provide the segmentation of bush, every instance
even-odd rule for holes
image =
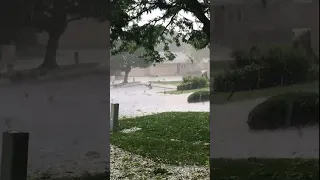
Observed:
[[[272,130],[291,127],[298,127],[302,126],[319,124],[319,93],[303,92],[289,92],[272,97],[263,102],[258,105],[249,113],[247,123],[251,130]],[[292,108],[290,112],[290,102],[292,106]]]
[[[225,74],[221,74],[217,76],[214,80],[214,91],[219,92],[235,91],[248,90],[272,87],[275,86],[280,86],[293,84],[305,82],[315,78],[310,76],[311,63],[308,58],[309,58],[305,50],[297,48],[281,48],[275,47],[261,53],[260,52],[256,54],[255,58],[251,58],[251,64],[233,70]]]
[[[207,86],[208,86],[209,80],[205,77],[197,77],[187,76],[189,77],[184,77],[182,83],[177,86],[177,90],[187,90],[203,88]]]
[[[210,91],[197,91],[195,92],[190,95],[189,96],[187,100],[190,103],[202,102],[209,101],[210,99]]]
[[[237,51],[232,52],[232,58],[234,58],[234,60],[232,64],[231,65],[231,69],[234,69],[243,68],[248,65],[250,65],[258,61],[260,54],[260,50],[258,47],[254,46],[253,46],[248,50],[250,51],[239,50],[235,50]]]
[[[312,79],[315,80],[319,80],[319,66],[315,66],[317,67],[312,67],[309,72],[309,77],[308,77],[311,81]]]

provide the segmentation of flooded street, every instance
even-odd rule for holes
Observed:
[[[18,131],[30,132],[29,151],[29,175],[35,175],[38,171],[52,174],[59,173],[59,175],[79,175],[87,171],[91,172],[104,171],[109,165],[109,122],[108,104],[102,103],[109,100],[109,86],[106,82],[106,77],[91,76],[74,80],[58,81],[48,83],[28,85],[26,84],[0,88],[0,132],[6,131],[8,127],[5,124],[5,119],[10,121],[10,129]]]
[[[103,171],[109,166],[109,156],[110,152],[109,143],[109,112],[107,111],[109,101],[120,103],[120,116],[134,116],[153,113],[169,111],[209,111],[209,103],[203,103],[187,104],[187,94],[179,95],[168,95],[157,92],[165,90],[162,88],[156,88],[150,89],[145,86],[141,85],[125,88],[112,88],[106,82],[106,76],[92,76],[66,81],[58,81],[47,83],[27,85],[16,85],[8,87],[0,87],[0,132],[6,131],[9,128],[17,131],[30,132],[29,153],[29,174],[33,175],[39,172],[49,171],[49,174],[72,175],[80,174],[86,171],[92,172]],[[6,120],[10,122],[8,128],[5,123]]]
[[[134,87],[120,88],[110,88],[110,97],[111,103],[119,103],[120,113],[119,111],[120,116],[136,116],[141,115],[161,112],[176,111],[204,111],[209,112],[209,102],[201,103],[192,103],[190,104],[186,101],[189,94],[173,95],[166,94],[162,93],[167,89],[163,88],[154,88],[150,89],[144,85],[138,85]]]
[[[250,157],[283,158],[301,157],[308,158],[319,158],[319,126],[302,128],[300,132],[296,129],[281,131],[282,130],[273,131],[250,132],[246,122],[248,114],[253,107],[264,100],[262,99],[238,102],[222,105],[211,105],[210,109],[212,120],[210,132],[211,146],[210,153],[211,158],[218,158],[222,157],[227,158],[246,158]]]

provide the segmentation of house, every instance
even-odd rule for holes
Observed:
[[[319,0],[268,0],[265,7],[261,1],[262,0],[213,0],[209,2],[212,7],[211,16],[211,44],[215,44],[222,47],[226,47],[232,50],[249,48],[253,45],[291,45],[296,32],[302,29],[311,31],[311,38],[310,36],[311,45],[316,53],[319,54]],[[214,51],[214,46],[211,47],[211,52]]]
[[[129,76],[133,77],[142,76],[178,76],[197,75],[201,75],[201,70],[205,70],[202,63],[191,62],[188,56],[183,53],[179,52],[173,52],[176,56],[176,58],[172,61],[165,61],[160,63],[156,63],[147,68],[133,68],[130,73]]]

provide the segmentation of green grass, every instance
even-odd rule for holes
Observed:
[[[157,114],[133,118],[128,118],[120,120],[120,130],[134,127],[143,128],[140,130],[135,132],[129,133],[115,132],[111,133],[111,144],[119,147],[125,150],[151,159],[157,162],[176,165],[209,165],[209,139],[210,141],[209,133],[209,112],[166,112]]]
[[[289,86],[276,87],[263,89],[249,91],[245,91],[235,92],[231,98],[227,101],[226,100],[227,98],[230,94],[230,92],[216,93],[212,93],[211,96],[211,104],[220,104],[233,102],[237,101],[250,100],[260,98],[268,97],[280,94],[280,93],[291,92],[301,91],[310,92],[319,92],[319,82],[310,82],[312,83],[298,84],[297,84]]]
[[[151,83],[157,84],[172,85],[177,85],[181,83],[183,81],[148,81]]]
[[[198,91],[204,91],[202,90],[207,91],[209,90],[209,87],[206,87],[204,88],[197,89],[187,90],[180,91],[179,89],[179,91],[175,90],[162,92],[160,93],[171,94],[179,94],[192,93]]]
[[[319,159],[252,159],[210,159],[210,179],[221,180],[319,180]]]

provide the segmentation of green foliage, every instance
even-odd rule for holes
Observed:
[[[290,92],[274,96],[259,104],[249,113],[247,122],[250,129],[253,130],[273,130],[281,128],[297,127],[309,125],[319,124],[319,94],[310,92]]]
[[[175,56],[170,49],[170,44],[174,43],[178,46],[180,46],[182,42],[188,43],[197,49],[202,49],[209,46],[210,38],[210,30],[209,7],[202,2],[197,0],[172,0],[168,1],[160,0],[152,0],[148,1],[144,0],[122,0],[124,1],[110,0],[114,8],[111,13],[111,34],[112,54],[114,55],[118,53],[127,51],[127,46],[133,42],[139,47],[144,48],[143,58],[149,61],[156,62],[160,62],[166,59],[173,60]],[[159,10],[163,12],[156,17],[151,19],[144,23],[139,23],[142,17]],[[182,16],[180,12],[187,12],[192,14],[198,21],[194,21]],[[163,47],[164,55],[160,55],[156,47],[162,43]],[[201,27],[200,30],[194,28],[195,23]],[[121,39],[121,44],[116,43]]]
[[[145,68],[151,65],[151,62],[147,61],[140,57],[143,52],[141,49],[137,49],[139,50],[132,50],[132,52],[124,52],[111,57],[110,60],[110,68],[114,70],[126,71],[130,71],[133,68],[139,67],[140,68]]]
[[[310,58],[305,50],[301,48],[285,48],[276,47],[261,51],[256,51],[257,53],[253,54],[252,51],[249,53],[242,52],[237,54],[236,62],[233,70],[216,76],[214,82],[214,90],[217,92],[237,91],[258,89],[282,85],[288,85],[314,80],[314,78],[310,76],[311,66]]]
[[[234,58],[234,62],[231,64],[231,68],[233,69],[242,68],[248,65],[252,64],[252,58],[248,52],[242,50],[239,50],[232,52],[232,57]]]
[[[95,0],[79,0],[67,1],[51,0],[47,1],[37,0],[33,0],[31,1],[26,1],[24,4],[20,3],[20,6],[24,5],[24,10],[25,14],[23,19],[21,19],[23,26],[31,27],[36,29],[39,31],[45,31],[49,33],[64,31],[69,23],[73,21],[82,19],[86,18],[90,18],[94,19],[98,21],[106,21],[109,17],[109,11],[110,3],[109,1]]]
[[[184,77],[182,83],[177,86],[177,90],[179,91],[180,90],[185,90],[198,89],[203,88],[207,86],[208,86],[209,82],[209,80],[205,77],[189,76],[188,77]]]
[[[209,101],[210,99],[210,91],[197,91],[195,92],[190,95],[189,96],[187,100],[190,103],[202,102]]]
[[[319,80],[319,66],[314,66],[310,69],[309,74],[309,79],[312,79]]]

